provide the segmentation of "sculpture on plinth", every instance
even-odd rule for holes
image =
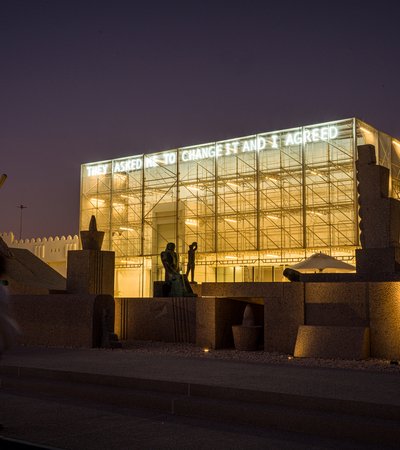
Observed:
[[[80,233],[82,245],[83,250],[101,250],[102,245],[105,233],[97,230],[96,216],[92,215],[89,226],[89,230],[81,231]]]
[[[189,272],[191,275],[191,283],[197,283],[194,281],[195,263],[195,253],[197,249],[197,242],[193,242],[189,247],[188,254],[188,260],[187,267],[186,276],[189,280]]]
[[[103,294],[114,295],[114,285],[115,253],[112,251],[107,251],[101,250],[105,232],[97,230],[96,217],[92,214],[89,226],[89,230],[80,231],[82,250],[69,250],[67,258],[67,291],[71,293],[98,294]]]
[[[248,351],[254,351],[258,349],[259,340],[260,340],[262,325],[255,325],[255,318],[253,309],[251,304],[247,304],[244,311],[242,323],[241,325],[233,325],[232,330],[234,341],[235,347],[237,350]]]
[[[165,250],[160,254],[162,263],[165,270],[165,281],[163,287],[163,295],[167,297],[185,297],[196,296],[193,292],[187,279],[186,275],[180,273],[180,270],[178,261],[178,257],[175,251],[175,244],[170,242],[167,245]]]

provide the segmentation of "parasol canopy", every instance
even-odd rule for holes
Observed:
[[[315,271],[317,270],[321,272],[323,271],[346,272],[350,271],[354,271],[357,269],[353,265],[346,263],[326,254],[320,252],[312,255],[303,261],[294,265],[290,266],[290,269],[296,270],[300,272]]]

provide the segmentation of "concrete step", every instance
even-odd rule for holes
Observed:
[[[124,407],[135,407],[148,408],[172,414],[240,424],[272,428],[284,431],[306,433],[323,437],[355,440],[360,442],[398,446],[400,439],[400,406],[296,395],[202,384],[197,384],[96,374],[21,367],[1,366],[0,371],[2,389],[16,391],[27,392],[38,395],[75,399]]]

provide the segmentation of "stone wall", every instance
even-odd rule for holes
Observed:
[[[65,277],[67,270],[67,251],[80,249],[79,236],[75,235],[61,236],[26,239],[17,240],[12,232],[8,233],[0,233],[0,237],[4,240],[8,247],[15,248],[26,249],[32,252],[32,253],[58,272]]]
[[[371,356],[383,358],[400,360],[400,282],[374,282],[369,284],[368,295],[367,300],[369,304],[370,339],[371,341]]]
[[[304,283],[270,283],[271,286],[265,294],[264,313],[264,350],[270,352],[277,352],[293,354],[297,335],[298,327],[304,324]]]
[[[196,332],[196,298],[192,297],[167,297],[163,298],[116,298],[116,319],[115,328],[116,332],[121,339],[128,340],[149,340],[171,342],[183,342],[194,343]]]
[[[294,354],[298,330],[301,325],[317,327],[353,327],[369,328],[370,344],[370,356],[375,358],[400,359],[400,281],[395,281],[374,282],[268,283],[203,283],[202,294],[210,297],[199,300],[197,308],[197,344],[218,348],[230,346],[231,341],[226,331],[237,322],[234,311],[235,307],[229,306],[234,300],[238,304],[252,300],[253,296],[264,300],[264,351]],[[367,354],[363,347],[361,354]],[[364,345],[365,339],[359,340]],[[226,298],[218,297],[226,294]]]
[[[13,314],[21,329],[22,333],[19,339],[19,344],[35,346],[37,345],[50,346],[73,347],[84,347],[89,348],[101,346],[105,319],[107,331],[112,332],[114,328],[114,301],[112,296],[106,295],[86,295],[78,294],[74,295],[60,294],[52,295],[12,295],[10,299]]]

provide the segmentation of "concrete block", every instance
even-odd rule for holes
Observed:
[[[400,360],[400,282],[371,282],[369,285],[369,299],[371,338],[371,356],[374,357]]]
[[[339,282],[337,283],[326,282],[322,283],[305,283],[305,325],[345,326],[368,326],[368,322],[369,314],[367,300],[367,283],[363,282]]]
[[[344,327],[322,326],[312,326],[304,325],[299,326],[294,353],[295,357],[333,358],[342,359],[367,359],[370,354],[369,327]]]
[[[114,298],[107,295],[93,295],[55,294],[53,295],[12,295],[11,300],[14,316],[22,331],[19,343],[25,345],[37,345],[71,347],[100,347],[102,343],[103,325],[103,311],[106,310],[106,325],[109,332],[114,332]]]
[[[68,251],[67,274],[67,290],[69,293],[84,294],[103,294],[114,295],[114,277],[115,253],[110,251],[84,250]]]
[[[117,300],[116,317],[116,330],[121,330],[121,335],[124,339],[141,340],[149,340],[169,342],[195,342],[196,310],[196,298],[190,297],[167,297],[165,298],[121,298]]]
[[[266,292],[264,306],[264,350],[270,352],[280,352],[289,354],[293,354],[296,340],[298,327],[304,324],[304,283],[299,282],[297,283],[267,283],[273,285],[270,290]]]
[[[196,306],[196,345],[203,347],[215,349],[217,345],[216,338],[216,297],[202,297],[197,299]]]

